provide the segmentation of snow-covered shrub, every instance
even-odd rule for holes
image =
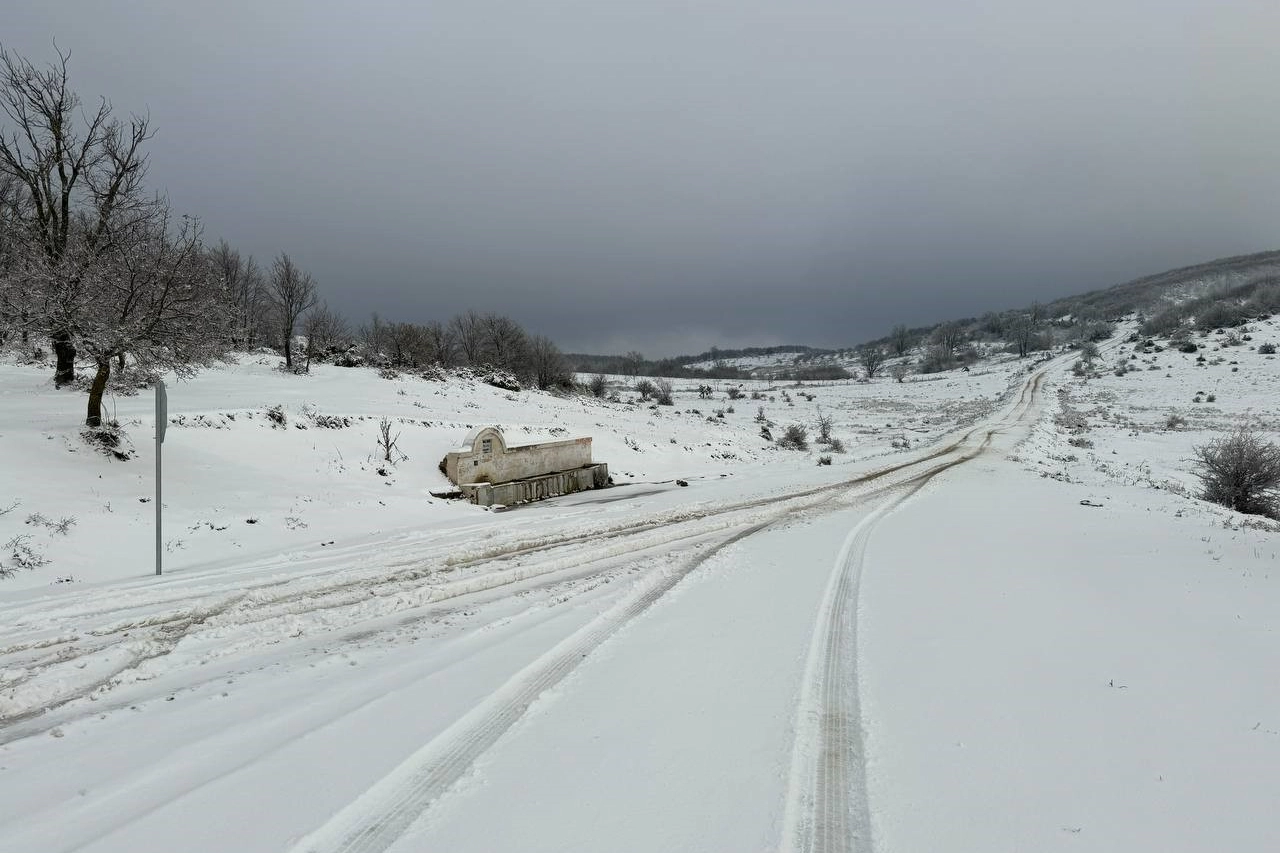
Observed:
[[[828,454],[818,456],[817,464],[820,466],[826,465],[828,466],[832,464],[832,456]]]
[[[591,377],[588,383],[588,387],[593,396],[597,398],[602,398],[606,396],[607,390],[607,379],[605,375],[597,373]]]
[[[842,440],[836,437],[831,437],[828,442],[828,448],[832,451],[838,453],[845,453],[845,447]]]
[[[666,379],[658,379],[654,384],[654,395],[656,402],[660,405],[669,406],[673,405],[673,387],[671,382]]]
[[[493,387],[512,392],[518,392],[523,388],[515,375],[507,371],[495,369],[490,369],[483,372],[479,377],[482,382]]]
[[[778,446],[784,449],[798,450],[802,451],[808,449],[808,431],[806,427],[800,424],[790,424],[785,430],[783,435],[777,439]]]
[[[87,444],[110,458],[122,461],[126,461],[133,457],[133,450],[119,423],[113,420],[96,427],[86,427],[80,432],[81,437]]]
[[[1179,429],[1187,424],[1186,418],[1176,413],[1172,413],[1167,416],[1164,425],[1166,429],[1173,430]]]
[[[955,359],[947,348],[940,346],[933,346],[927,351],[918,368],[918,372],[922,374],[928,374],[940,372],[951,369],[955,366]]]
[[[647,400],[654,395],[657,389],[652,380],[645,378],[636,382],[635,387],[635,391],[639,394],[642,401]]]
[[[1261,354],[1275,354],[1276,348],[1274,344],[1268,343],[1258,346],[1258,352]]]
[[[49,560],[40,552],[31,547],[29,535],[23,534],[14,537],[0,546],[0,578],[8,578],[20,570],[28,570],[37,568],[48,564]]]
[[[1280,447],[1263,439],[1250,429],[1240,429],[1231,435],[1194,448],[1197,467],[1196,475],[1202,482],[1204,499],[1246,514],[1280,518]]]
[[[1246,319],[1240,306],[1225,302],[1214,302],[1207,306],[1196,315],[1196,327],[1202,331],[1206,331],[1241,325]]]

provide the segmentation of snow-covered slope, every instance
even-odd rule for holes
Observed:
[[[165,561],[170,570],[266,559],[285,551],[309,551],[427,529],[490,523],[488,514],[476,507],[430,497],[451,487],[436,466],[474,427],[496,423],[513,444],[586,434],[617,484],[746,476],[761,466],[795,471],[815,467],[815,455],[782,451],[761,436],[760,410],[776,432],[796,422],[815,432],[818,414],[829,415],[848,452],[834,455],[835,466],[917,445],[987,411],[1022,366],[1009,360],[979,374],[914,381],[793,385],[712,382],[712,398],[699,397],[697,381],[677,380],[674,407],[641,403],[622,377],[612,379],[623,403],[530,391],[508,392],[470,379],[427,380],[405,374],[389,381],[371,370],[315,365],[310,377],[282,373],[275,356],[246,356],[234,363],[169,386],[170,425],[164,446]],[[25,534],[49,564],[0,581],[0,597],[19,587],[145,576],[154,568],[154,404],[151,390],[108,400],[107,410],[123,427],[135,456],[122,463],[87,447],[79,436],[84,396],[52,388],[47,368],[0,365],[0,467],[6,474],[0,505],[19,504],[0,518],[0,543]],[[378,453],[379,420],[394,420],[393,434],[406,459],[388,465]],[[64,535],[25,521],[32,515],[75,521]],[[730,385],[746,397],[728,400]]]

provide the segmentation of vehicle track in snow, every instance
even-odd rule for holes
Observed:
[[[983,428],[978,425],[922,454],[838,482],[715,507],[697,507],[569,534],[507,540],[457,558],[448,545],[430,549],[410,546],[415,555],[372,571],[334,571],[261,581],[227,594],[226,587],[183,589],[132,590],[124,608],[74,605],[41,614],[43,622],[37,636],[0,646],[0,671],[10,675],[0,686],[0,729],[31,720],[74,701],[108,691],[125,676],[169,655],[180,643],[208,639],[218,642],[207,654],[225,658],[237,652],[237,635],[247,643],[298,615],[326,615],[325,631],[346,628],[366,619],[404,611],[628,553],[681,544],[826,500],[950,455]],[[49,684],[23,704],[23,689],[42,681]],[[89,619],[114,616],[110,622],[79,629]],[[481,567],[493,570],[463,578],[467,570]],[[1029,383],[1023,384],[1017,405],[1023,405]],[[1,733],[0,743],[21,735]],[[521,558],[537,558],[532,564],[520,564]]]
[[[835,562],[810,647],[802,693],[797,714],[796,739],[784,823],[782,849],[788,853],[869,853],[874,849],[866,776],[866,760],[858,676],[857,607],[866,549],[877,523],[941,474],[985,454],[998,433],[1030,424],[1048,368],[1041,369],[1028,378],[1008,416],[970,432],[967,437],[983,434],[976,446],[912,478],[853,527]]]
[[[785,508],[770,519],[751,524],[667,572],[631,598],[620,603],[536,660],[447,730],[434,738],[335,816],[292,847],[293,853],[380,853],[388,849],[506,733],[546,691],[563,681],[588,655],[720,551],[778,523],[802,513],[834,511],[887,492],[891,495],[851,534],[824,601],[823,616],[814,641],[821,649],[810,657],[810,668],[821,665],[823,673],[806,681],[816,689],[814,722],[821,730],[817,740],[821,757],[811,775],[817,781],[808,796],[791,792],[808,817],[789,805],[788,816],[821,831],[810,833],[818,841],[801,849],[827,852],[851,850],[858,820],[869,827],[861,749],[861,725],[855,674],[847,647],[856,658],[853,633],[860,556],[874,522],[942,473],[983,453],[1006,422],[1019,423],[1033,409],[1043,377],[1043,370],[1027,378],[1009,415],[994,425],[980,425],[927,456],[840,484],[845,494],[834,506],[813,503]],[[918,465],[924,468],[865,492],[850,493],[850,488]],[[805,495],[828,494],[832,488],[806,490]],[[966,442],[981,434],[976,447],[965,447]]]

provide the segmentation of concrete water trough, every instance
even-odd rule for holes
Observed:
[[[448,453],[441,464],[445,474],[471,502],[484,506],[508,506],[605,486],[609,480],[607,464],[592,462],[591,437],[586,437],[524,445],[508,446],[500,428],[489,426],[474,431],[466,438],[464,448]]]

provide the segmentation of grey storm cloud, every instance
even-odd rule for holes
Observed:
[[[53,42],[72,53],[72,82],[84,97],[108,96],[119,110],[149,111],[159,132],[152,144],[151,182],[206,223],[207,232],[265,260],[284,249],[315,275],[328,302],[357,321],[370,314],[424,322],[471,308],[502,311],[569,350],[670,352],[785,342],[840,346],[881,334],[893,323],[918,324],[1078,292],[1177,265],[1280,245],[1280,51],[1280,6],[1274,2],[1087,0],[1078,3],[807,0],[436,0],[432,2],[11,2],[0,41],[37,62],[53,58]]]

